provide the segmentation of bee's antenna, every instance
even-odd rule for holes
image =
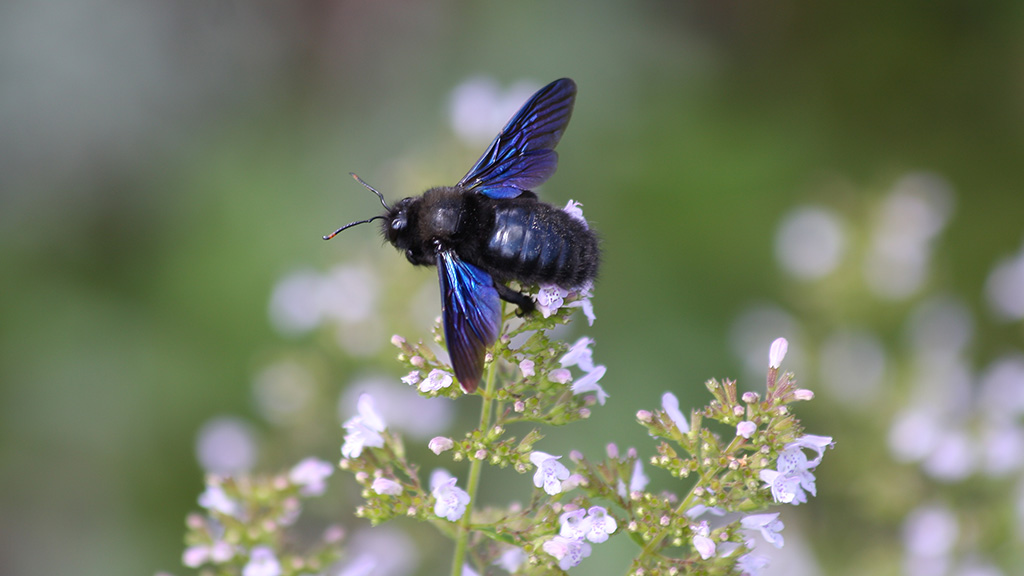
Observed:
[[[364,181],[360,177],[354,173],[349,173],[353,178],[363,186],[378,196],[383,206],[387,210],[392,210],[386,203],[384,198],[382,194]]]
[[[329,240],[341,232],[347,229],[357,225],[372,222],[372,221],[386,218],[382,215],[378,215],[368,219],[360,221],[350,223],[343,226],[332,233],[328,235],[323,236],[323,240]]]
[[[341,232],[349,228],[357,225],[371,222],[380,219],[384,219],[385,215],[379,215],[368,219],[350,223],[340,228],[328,235],[323,236],[323,240],[329,240]],[[386,210],[390,211],[391,209],[387,204],[382,194],[364,181],[354,173],[349,173],[353,178],[363,186],[375,194],[380,200],[383,206]]]

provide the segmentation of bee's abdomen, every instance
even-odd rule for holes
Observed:
[[[494,213],[494,224],[483,248],[484,265],[499,279],[515,279],[528,284],[554,283],[564,288],[576,288],[595,277],[599,260],[596,235],[581,222],[562,210],[541,202],[528,202],[498,206]]]

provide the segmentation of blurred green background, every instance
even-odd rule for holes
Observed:
[[[1024,234],[1024,4],[1017,2],[582,2],[168,2],[113,0],[41,3],[14,0],[0,9],[0,574],[140,574],[181,569],[183,520],[202,488],[203,472],[195,454],[199,430],[214,418],[234,417],[258,448],[252,467],[277,471],[310,454],[336,461],[342,436],[338,400],[355,379],[401,376],[387,339],[394,331],[419,339],[439,309],[434,272],[412,269],[367,226],[325,243],[318,236],[380,210],[375,199],[346,176],[354,170],[392,200],[459,179],[503,122],[499,120],[481,142],[458,136],[450,124],[453,90],[476,78],[502,91],[570,76],[580,85],[573,121],[559,147],[561,167],[542,192],[553,203],[581,200],[606,252],[595,299],[598,322],[574,330],[593,336],[611,400],[567,438],[552,432],[548,453],[576,447],[597,458],[609,440],[652,451],[632,418],[671,388],[690,406],[707,402],[703,380],[733,376],[756,388],[771,338],[784,334],[795,343],[789,366],[819,398],[802,409],[809,432],[837,437],[819,475],[819,500],[786,512],[787,540],[804,553],[800,574],[911,573],[900,543],[903,517],[918,501],[977,502],[1012,493],[1017,478],[987,479],[967,494],[893,459],[886,445],[890,419],[914,393],[906,320],[930,297],[952,298],[969,318],[969,342],[958,350],[970,375],[1023,345],[1012,277],[995,289],[994,270],[1019,250]],[[373,319],[308,331],[276,328],[268,313],[276,286],[296,273],[325,274],[339,264],[372,271],[377,280]],[[936,229],[926,235],[928,266],[909,290],[879,291],[864,274],[887,198],[908,178],[938,202]],[[886,358],[873,397],[858,404],[821,388],[815,343],[847,325],[869,333]],[[780,265],[780,222],[800,206],[822,207],[843,235],[834,265],[803,277]],[[1008,574],[1019,559],[1021,521],[1008,500],[1006,517],[976,519],[972,550]],[[311,382],[304,407],[277,421],[258,385],[267,368],[300,364]],[[350,511],[357,500],[349,479],[337,477],[321,515],[357,530]],[[380,341],[380,346],[337,346],[352,339]],[[465,402],[457,415],[471,419],[476,402]],[[500,500],[503,485],[496,482],[487,497]],[[858,398],[854,373],[846,394]]]

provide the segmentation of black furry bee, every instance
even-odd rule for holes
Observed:
[[[378,196],[387,213],[347,225],[323,238],[328,240],[349,227],[381,219],[384,237],[404,254],[413,265],[438,266],[445,337],[455,374],[465,392],[474,392],[481,377],[486,349],[497,340],[501,322],[500,299],[516,304],[525,314],[535,309],[532,298],[508,287],[505,283],[513,279],[523,284],[555,284],[565,289],[580,288],[595,278],[600,257],[597,237],[584,222],[561,209],[540,201],[530,189],[540,185],[556,171],[558,156],[554,150],[569,122],[577,90],[573,80],[565,78],[552,82],[533,95],[511,119],[468,173],[455,186],[430,188],[422,196],[406,198],[389,207],[380,193],[352,174],[354,178]]]

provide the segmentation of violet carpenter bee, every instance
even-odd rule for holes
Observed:
[[[420,196],[405,198],[389,207],[382,194],[355,176],[358,181],[377,195],[386,210],[384,214],[343,226],[323,239],[329,239],[351,226],[382,219],[382,235],[413,264],[438,267],[445,339],[456,377],[465,392],[475,392],[482,374],[486,349],[498,339],[501,321],[500,299],[516,304],[524,314],[535,309],[532,298],[507,286],[512,279],[523,285],[554,284],[568,290],[585,286],[595,278],[601,256],[597,237],[584,221],[555,206],[539,201],[532,189],[545,181],[556,171],[558,156],[554,150],[569,122],[577,90],[573,80],[565,78],[552,82],[535,93],[510,120],[471,169],[456,185],[431,188]]]

